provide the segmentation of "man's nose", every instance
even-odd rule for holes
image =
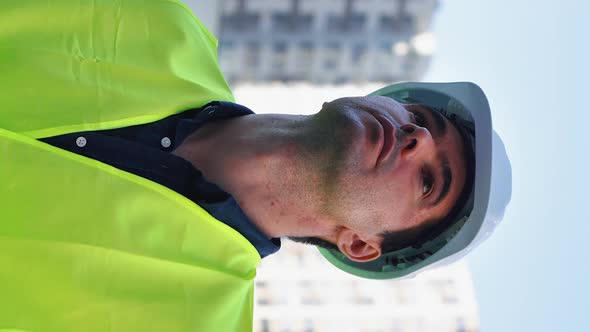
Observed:
[[[405,124],[400,127],[401,131],[403,134],[403,140],[401,148],[400,155],[405,158],[411,158],[424,153],[429,154],[434,153],[434,142],[431,134],[428,129],[415,125],[417,124],[409,123],[410,124]]]

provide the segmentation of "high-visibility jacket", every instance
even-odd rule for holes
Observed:
[[[215,39],[179,0],[1,0],[0,5],[0,331],[226,331],[248,331],[252,329],[253,281],[260,256],[248,240],[183,196],[159,184],[92,159],[45,144],[36,139],[73,132],[118,128],[152,122],[214,100],[232,101],[233,97],[218,68]]]

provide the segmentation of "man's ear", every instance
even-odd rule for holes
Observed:
[[[381,256],[380,240],[372,239],[364,239],[357,233],[349,228],[343,227],[337,234],[336,244],[340,251],[353,261],[362,262],[366,262],[374,260]]]

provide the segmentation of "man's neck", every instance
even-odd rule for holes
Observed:
[[[309,116],[273,114],[252,114],[208,123],[187,138],[173,153],[187,160],[203,173],[204,177],[232,195],[245,213],[258,228],[270,238],[285,236],[321,236],[329,233],[332,229],[317,220],[315,207],[320,198],[309,196],[309,185],[314,183],[313,172],[301,171],[306,169],[297,143],[305,133],[305,126]]]

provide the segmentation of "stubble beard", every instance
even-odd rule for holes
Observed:
[[[317,113],[312,123],[299,138],[298,144],[308,180],[304,185],[307,192],[313,193],[315,207],[318,214],[325,216],[342,224],[346,222],[345,207],[341,205],[345,196],[344,190],[343,175],[355,166],[355,159],[352,153],[353,140],[356,136],[351,134],[352,121],[349,114],[339,112],[326,114]],[[310,239],[302,239],[303,241],[309,243]]]

